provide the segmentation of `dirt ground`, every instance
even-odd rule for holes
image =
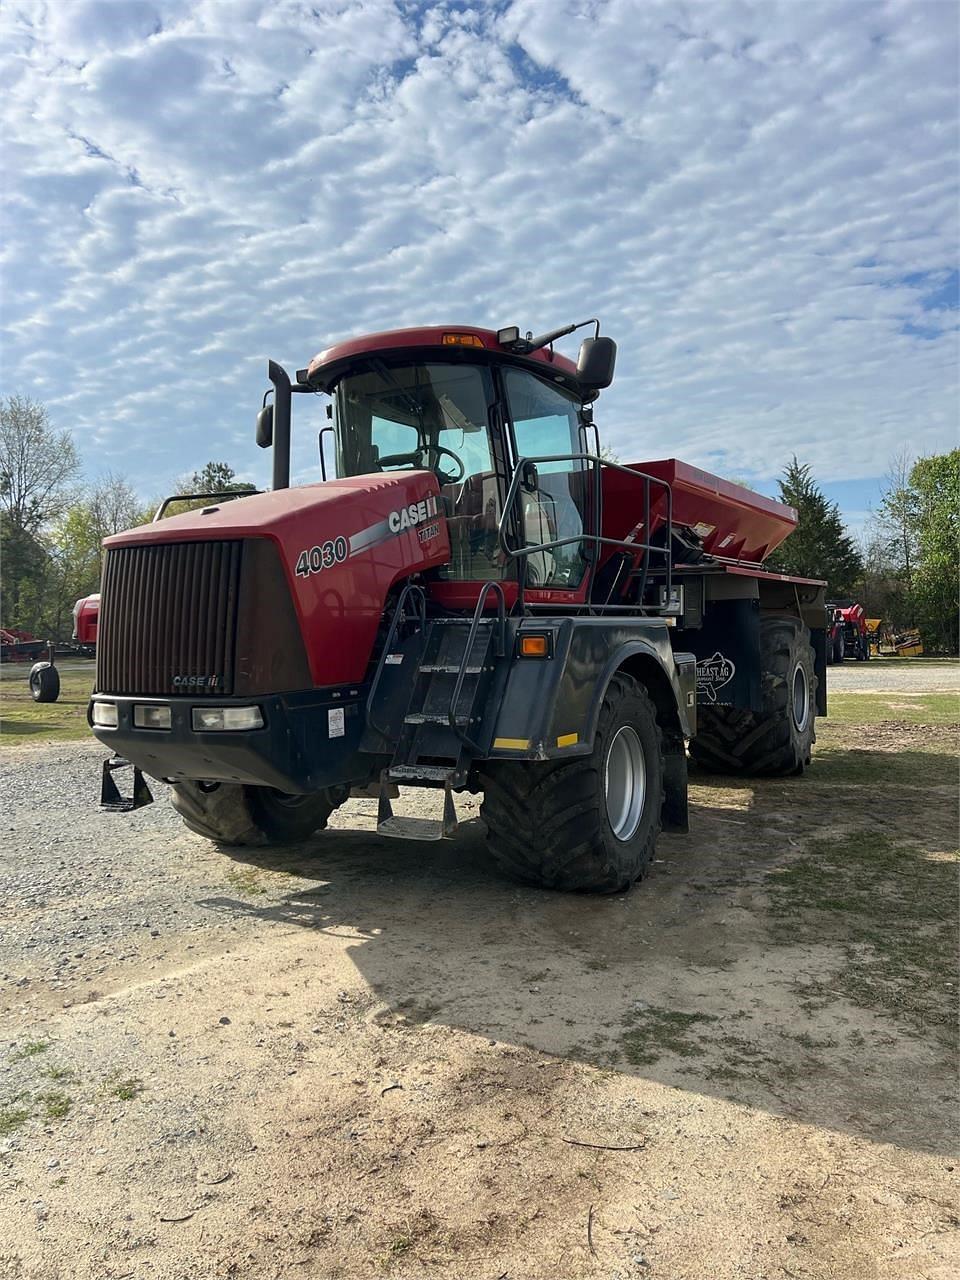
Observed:
[[[329,1277],[662,1280],[953,1280],[960,1272],[960,1171],[956,1095],[956,666],[945,682],[895,693],[838,693],[836,718],[821,723],[814,767],[804,778],[748,784],[693,777],[690,835],[663,837],[651,876],[630,894],[596,899],[527,890],[505,881],[487,859],[475,797],[458,802],[464,823],[454,841],[424,844],[374,838],[374,801],[351,800],[328,831],[288,853],[226,856],[183,829],[165,801],[125,818],[96,812],[100,747],[71,743],[7,748],[0,812],[0,1277],[85,1280]],[[422,812],[423,796],[407,791],[398,811]]]

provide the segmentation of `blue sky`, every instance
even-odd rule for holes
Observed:
[[[295,370],[331,341],[373,329],[419,323],[517,324],[537,331],[597,314],[619,344],[618,380],[596,409],[605,438],[625,461],[674,455],[771,490],[782,465],[797,452],[858,528],[894,453],[940,452],[957,444],[958,6],[946,0],[655,3],[651,0],[520,0],[473,4],[251,0],[6,0],[0,20],[3,130],[2,391],[43,399],[57,425],[74,431],[89,477],[112,469],[151,495],[208,458],[228,460],[242,476],[266,484],[269,458],[253,446],[253,422],[271,355]],[[295,457],[304,478],[316,478],[314,446],[302,430]]]

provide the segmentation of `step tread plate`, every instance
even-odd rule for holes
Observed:
[[[396,815],[377,825],[378,834],[394,838],[436,841],[444,838],[443,822],[439,820],[427,818],[396,816]]]

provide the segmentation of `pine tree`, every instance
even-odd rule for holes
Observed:
[[[796,509],[798,514],[798,527],[766,562],[771,569],[804,577],[826,579],[828,598],[843,597],[853,592],[863,570],[861,557],[852,538],[846,533],[837,504],[827,499],[813,478],[808,464],[801,464],[795,455],[778,482],[780,500]]]

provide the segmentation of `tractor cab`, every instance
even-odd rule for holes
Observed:
[[[589,560],[585,536],[591,517],[588,454],[593,438],[587,405],[612,378],[615,348],[611,339],[595,337],[584,341],[578,365],[553,351],[552,342],[578,325],[540,336],[521,338],[518,330],[423,329],[386,332],[340,344],[318,355],[307,370],[298,371],[295,390],[323,391],[331,394],[336,478],[415,470],[432,471],[441,491],[452,553],[438,577],[450,583],[479,583],[517,578],[517,563],[502,551],[501,532],[505,524],[512,543],[545,548],[524,557],[523,573],[527,588],[582,594]],[[507,498],[521,461],[539,459],[525,467],[506,521]]]

